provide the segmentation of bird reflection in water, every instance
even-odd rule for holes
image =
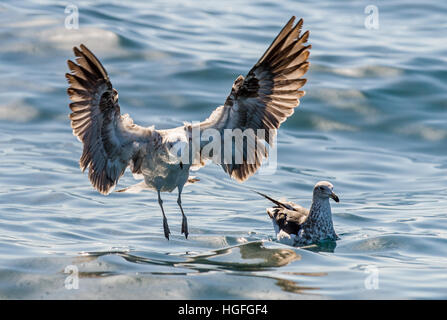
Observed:
[[[207,273],[215,271],[229,272],[244,275],[276,280],[275,284],[285,292],[300,294],[309,294],[309,291],[314,291],[320,289],[309,286],[301,286],[297,280],[303,276],[325,276],[325,273],[314,273],[282,272],[280,277],[272,275],[271,270],[288,265],[293,262],[301,260],[301,256],[295,248],[273,247],[264,247],[265,241],[256,241],[199,254],[173,254],[166,254],[166,259],[159,255],[151,257],[139,256],[128,251],[111,251],[83,253],[72,262],[79,266],[79,278],[98,278],[129,273],[133,268],[122,270],[122,264],[110,263],[99,258],[109,255],[119,256],[128,262],[137,264],[144,269],[139,269],[138,275],[162,275],[166,276],[183,274],[188,275]],[[273,242],[268,246],[277,246]]]

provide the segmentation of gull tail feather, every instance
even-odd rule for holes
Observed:
[[[287,205],[268,196],[264,194],[257,191],[252,190],[256,193],[264,197],[272,202],[278,206],[286,209],[290,209],[290,206]]]
[[[187,181],[185,185],[186,186],[194,183],[200,181],[200,179],[194,176],[190,176]]]
[[[117,192],[136,193],[138,193],[145,189],[149,189],[148,188],[143,180],[142,182],[136,184],[126,188],[115,191]]]

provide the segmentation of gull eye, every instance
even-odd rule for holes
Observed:
[[[324,188],[320,186],[319,189],[319,190],[324,191]]]

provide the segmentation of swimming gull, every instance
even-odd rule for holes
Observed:
[[[320,181],[314,186],[312,203],[309,210],[292,202],[280,201],[275,200],[268,196],[259,192],[258,193],[277,205],[266,210],[272,221],[278,241],[285,244],[296,246],[303,246],[317,243],[323,240],[332,240],[334,241],[338,239],[333,227],[331,208],[328,198],[332,198],[335,202],[339,202],[339,198],[333,191],[333,186],[330,182],[324,181]]]
[[[95,189],[105,195],[112,191],[128,166],[136,178],[144,179],[141,183],[120,191],[135,192],[145,188],[157,191],[159,204],[163,217],[164,236],[168,239],[170,233],[160,193],[178,189],[177,201],[182,214],[182,223],[181,232],[188,238],[187,219],[182,208],[181,195],[184,185],[188,182],[195,182],[189,176],[190,169],[197,169],[211,161],[222,166],[223,170],[236,180],[242,182],[254,174],[268,156],[267,149],[257,148],[255,152],[249,152],[245,144],[233,152],[242,156],[241,161],[223,161],[222,157],[215,157],[212,152],[203,152],[207,145],[206,140],[200,138],[206,131],[215,130],[224,138],[226,130],[266,130],[266,134],[252,139],[257,145],[270,144],[281,123],[291,116],[305,92],[300,89],[307,80],[302,78],[309,68],[308,60],[310,45],[306,45],[310,32],[301,33],[302,19],[295,25],[295,17],[292,17],[259,60],[248,73],[246,77],[240,76],[236,79],[224,104],[213,111],[204,122],[188,123],[176,128],[165,130],[156,130],[154,126],[144,127],[134,124],[128,114],[121,115],[118,100],[118,92],[113,87],[105,68],[92,52],[83,44],[73,49],[77,62],[67,61],[71,73],[65,74],[70,86],[67,91],[72,102],[69,106],[72,112],[70,116],[73,133],[83,144],[83,150],[80,162],[81,171],[88,169],[88,177]],[[184,151],[195,147],[200,153],[192,153],[189,159],[198,157],[199,161],[184,161],[172,160],[172,149]],[[195,131],[199,133],[198,146],[194,137]]]

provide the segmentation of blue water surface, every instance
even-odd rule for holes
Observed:
[[[1,1],[0,7],[0,299],[303,299],[375,299],[406,298],[447,299],[447,195],[446,191],[447,147],[447,2],[430,0],[424,2],[363,0],[341,1],[71,1]],[[101,59],[119,93],[122,113],[129,113],[137,124],[168,128],[187,122],[204,120],[213,109],[224,102],[237,75],[247,73],[292,14],[304,18],[304,30],[310,30],[311,66],[301,105],[279,131],[276,172],[256,175],[242,185],[230,180],[219,166],[209,165],[195,174],[201,181],[185,188],[182,203],[189,219],[190,235],[188,241],[180,234],[181,215],[176,203],[176,193],[162,195],[172,234],[170,242],[163,237],[161,214],[155,193],[125,194],[117,192],[105,197],[94,190],[78,165],[83,146],[71,133],[66,87],[66,59],[73,59],[72,46],[84,43]],[[305,249],[289,247],[275,242],[273,229],[264,209],[270,204],[249,190],[253,188],[277,198],[284,197],[309,207],[313,185],[320,180],[331,180],[342,202],[332,205],[335,228],[341,239],[334,246]],[[79,12],[79,29],[68,29],[64,26],[75,6]],[[78,271],[79,285],[71,290],[66,281],[74,267]],[[119,182],[118,189],[136,183],[129,171]],[[378,21],[371,29],[371,13]]]

